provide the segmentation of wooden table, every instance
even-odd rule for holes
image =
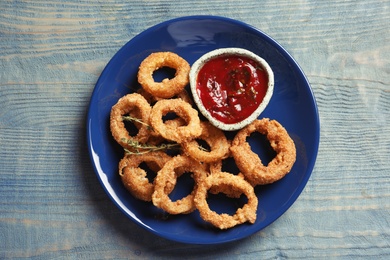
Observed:
[[[1,0],[0,6],[0,258],[97,258],[134,259],[175,258],[182,255],[189,259],[270,259],[297,258],[390,259],[390,15],[390,0],[354,1],[216,1],[135,1],[114,0],[100,1],[73,0],[31,1]],[[239,20],[257,27],[278,41],[299,63],[308,77],[317,101],[321,124],[321,141],[316,165],[307,186],[295,204],[276,222],[252,236],[234,243],[214,246],[200,246],[175,243],[149,233],[132,222],[115,206],[105,193],[93,171],[86,146],[86,115],[90,97],[97,79],[110,58],[129,40],[147,28],[168,19],[198,14],[223,16]]]

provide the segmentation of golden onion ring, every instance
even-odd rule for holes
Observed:
[[[196,207],[199,211],[202,219],[221,229],[227,229],[246,222],[255,223],[257,216],[256,212],[258,204],[258,200],[253,187],[241,177],[225,172],[220,172],[209,175],[203,182],[199,184],[194,200]],[[245,195],[249,201],[242,207],[237,209],[234,215],[230,215],[225,213],[220,214],[210,209],[207,200],[207,193],[212,187],[217,187],[217,189],[224,193],[228,188]]]
[[[210,151],[200,149],[199,143],[194,139],[187,142],[182,143],[182,146],[185,153],[191,157],[201,162],[209,163],[214,162],[226,158],[229,153],[229,149],[230,145],[224,133],[219,129],[214,126],[208,122],[202,122],[200,123],[202,130],[201,134],[197,138],[205,141],[210,147]]]
[[[144,169],[140,168],[140,164],[143,163],[149,164],[152,171],[158,172],[165,164],[165,163],[172,158],[160,150],[156,152],[151,152],[143,154],[129,154],[124,157],[119,163],[119,174],[124,185],[127,190],[135,197],[141,200],[146,201],[151,201],[154,190],[154,183],[149,181],[147,177],[147,173]]]
[[[145,90],[149,93],[156,97],[161,98],[170,98],[180,93],[185,87],[189,82],[189,76],[190,66],[187,61],[178,55],[174,53],[170,52],[158,52],[150,54],[147,58],[144,59],[140,65],[138,73],[138,81]],[[161,82],[155,82],[153,75],[154,72],[163,67],[167,67],[175,69],[176,71],[174,78],[170,79],[165,79]]]
[[[195,210],[194,198],[197,187],[207,175],[203,166],[199,163],[189,157],[178,155],[169,160],[157,174],[155,181],[155,190],[152,196],[152,201],[155,206],[162,209],[171,214],[188,214]],[[178,177],[179,177],[183,174],[187,174],[191,173],[195,183],[194,187],[191,193],[185,197],[173,202],[169,197],[171,191],[169,188],[175,185]]]
[[[169,100],[160,100],[154,105],[150,114],[150,123],[154,131],[160,134],[164,138],[174,142],[181,143],[197,137],[201,134],[202,130],[200,126],[200,120],[198,116],[198,112],[189,104],[181,99],[171,99]],[[178,126],[165,124],[163,118],[166,115],[171,112],[174,113],[179,117],[183,119],[187,123],[183,126]]]
[[[281,179],[288,173],[289,173],[296,159],[296,149],[293,141],[283,126],[275,120],[266,119],[256,120],[249,125],[238,132],[232,142],[232,145],[230,149],[238,167],[248,181],[253,185],[260,185],[269,184]],[[277,154],[265,167],[258,155],[252,151],[250,145],[246,140],[249,135],[256,131],[265,135],[269,141],[271,146]]]
[[[129,150],[133,148],[128,142],[131,141],[142,143],[146,142],[149,136],[150,132],[147,125],[151,111],[151,107],[144,97],[137,93],[133,93],[125,96],[119,99],[117,103],[112,107],[110,115],[110,128],[112,135],[117,142],[123,147]],[[147,124],[136,124],[138,132],[135,136],[131,136],[127,130],[123,121],[123,116],[130,115],[135,118],[137,118],[141,121]]]

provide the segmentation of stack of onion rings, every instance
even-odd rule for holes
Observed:
[[[284,127],[276,121],[266,118],[256,121],[237,132],[233,140],[228,140],[224,132],[213,126],[209,122],[200,120],[197,110],[192,107],[192,100],[184,89],[188,81],[188,66],[173,53],[165,52],[150,55],[141,63],[138,75],[138,79],[141,86],[137,93],[127,95],[120,99],[117,104],[112,107],[110,118],[110,127],[113,137],[125,149],[126,154],[119,164],[119,175],[126,189],[136,198],[146,201],[150,201],[157,207],[171,214],[188,214],[197,209],[203,219],[220,229],[227,229],[246,222],[255,223],[258,200],[254,191],[254,186],[267,184],[280,180],[291,170],[296,158],[296,152],[294,143]],[[208,193],[216,194],[223,193],[228,197],[235,198],[245,195],[249,201],[232,215],[224,214],[219,214],[211,210],[207,202]],[[256,131],[265,135],[276,153],[275,157],[267,166],[263,165],[260,158],[252,150],[246,138]],[[194,186],[191,193],[177,201],[172,201],[169,196],[177,184],[177,180],[181,175],[190,173],[194,181]],[[160,67],[172,67],[177,70],[175,78],[158,83],[153,81],[152,73]],[[222,171],[222,161],[228,158],[233,160],[240,172],[236,175]],[[138,133],[132,136],[126,130],[122,117],[127,115],[134,118]],[[180,147],[179,155],[170,156],[161,150],[167,148],[166,142]],[[146,171],[140,167],[140,163],[147,163],[149,168],[157,174],[152,183],[148,180]],[[209,151],[200,147],[198,140],[204,140],[209,147]],[[176,114],[176,119],[165,119],[167,114]]]

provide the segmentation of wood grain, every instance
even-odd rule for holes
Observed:
[[[126,1],[122,0],[92,1],[84,0],[22,1],[2,0],[0,6],[0,258],[58,258],[171,259],[185,254],[188,259],[282,259],[287,258],[386,259],[390,257],[390,99],[390,2],[386,0],[310,1],[203,1]],[[232,244],[207,247],[179,244],[156,237],[129,221],[109,200],[93,172],[86,147],[85,122],[90,96],[101,71],[116,51],[130,39],[147,28],[165,20],[181,16],[203,14],[226,16],[246,22],[264,31],[284,46],[303,68],[312,86],[318,105],[321,123],[321,141],[317,162],[309,183],[295,204],[279,219],[269,227],[244,240]]]

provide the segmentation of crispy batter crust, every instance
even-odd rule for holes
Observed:
[[[161,170],[157,174],[155,181],[155,189],[152,197],[152,201],[155,206],[162,209],[171,214],[186,214],[190,213],[196,209],[194,202],[194,198],[199,182],[200,184],[207,174],[205,171],[203,166],[189,157],[178,155],[167,162]],[[183,174],[192,174],[192,178],[196,181],[194,187],[190,194],[183,198],[173,202],[169,197],[171,190],[166,188],[168,186],[170,187],[175,186],[177,178]]]
[[[269,184],[279,180],[289,173],[296,159],[296,149],[293,141],[283,126],[275,120],[266,119],[256,120],[252,123],[238,132],[233,141],[230,149],[238,167],[248,181],[253,185],[260,185]],[[262,163],[258,155],[252,151],[250,146],[246,139],[249,135],[256,131],[257,131],[265,135],[270,142],[271,146],[275,151],[277,153],[275,158],[266,166]]]
[[[130,115],[133,117],[138,118],[143,122],[149,122],[149,118],[151,110],[151,107],[144,97],[136,93],[132,93],[125,96],[119,99],[117,103],[112,107],[110,115],[110,129],[113,136],[116,141],[123,147],[127,149],[132,149],[132,147],[128,145],[127,141],[131,140],[142,143],[146,142],[149,136],[150,132],[146,124],[137,124],[138,132],[135,136],[131,136],[126,129],[122,117],[126,115]]]
[[[181,99],[171,99],[169,100],[161,100],[156,103],[153,107],[150,116],[150,123],[155,131],[159,134],[166,139],[180,143],[184,142],[191,139],[198,137],[201,133],[200,121],[197,110],[196,110],[189,104]],[[185,121],[187,125],[181,126],[175,126],[169,125],[164,123],[163,117],[170,112],[174,113]]]
[[[254,223],[257,216],[256,212],[257,210],[258,200],[254,191],[254,188],[246,181],[241,177],[225,172],[220,172],[209,175],[198,187],[194,200],[196,206],[200,213],[202,219],[221,229],[227,229],[246,222]],[[232,189],[243,194],[247,197],[248,201],[242,208],[237,209],[234,215],[230,215],[225,213],[219,214],[215,211],[211,210],[207,202],[207,192],[214,187],[220,187],[221,193],[228,188]]]
[[[157,151],[138,155],[136,154],[130,154],[125,156],[119,163],[119,174],[124,185],[129,192],[135,197],[141,200],[147,201],[151,201],[154,190],[154,183],[149,182],[147,176],[147,172],[143,169],[139,167],[142,162],[149,163],[153,166],[149,167],[156,171],[160,170],[165,164],[165,163],[172,158],[163,152]]]
[[[161,98],[170,98],[180,93],[185,87],[189,82],[189,76],[190,66],[187,61],[182,58],[178,55],[174,53],[170,52],[157,52],[151,54],[145,59],[144,59],[140,65],[138,73],[138,81],[145,90],[149,93],[156,97]],[[163,67],[168,67],[172,68],[176,70],[175,77],[171,79],[165,79],[161,82],[155,82],[153,78],[153,72]]]
[[[238,190],[233,189],[227,185],[221,185],[217,186],[214,186],[209,189],[209,192],[213,194],[224,193],[228,197],[234,198],[238,198],[241,196],[242,192]],[[222,172],[222,168],[223,162],[225,159],[233,157],[232,156],[230,150],[229,153],[227,157],[217,161],[209,164],[209,170],[210,174],[217,174],[220,172]],[[245,178],[243,174],[240,171],[237,175],[238,177]],[[229,146],[230,148],[230,144],[229,142]]]
[[[194,139],[187,142],[182,143],[182,146],[186,154],[199,161],[208,163],[215,162],[222,159],[227,157],[229,150],[230,145],[224,133],[219,129],[212,125],[208,122],[202,122],[200,123],[202,131],[201,135],[196,138],[205,141],[210,147],[210,151],[201,150],[198,142]]]

